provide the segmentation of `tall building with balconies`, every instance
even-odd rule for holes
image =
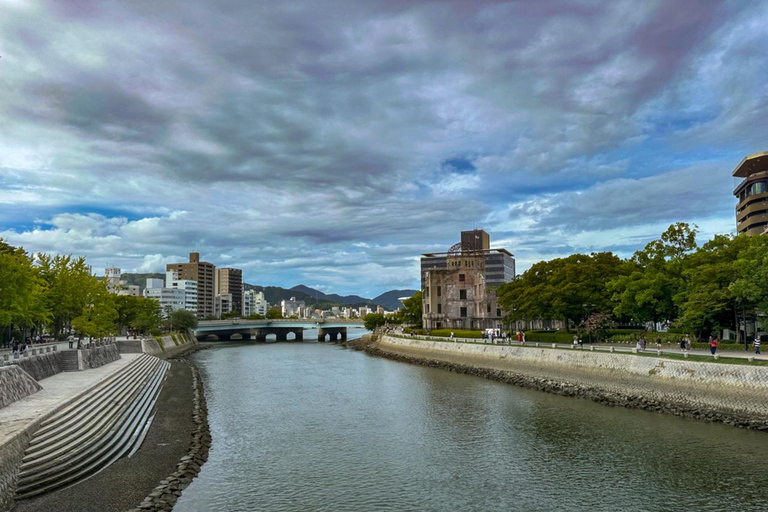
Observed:
[[[733,193],[737,199],[736,213],[737,233],[745,233],[751,236],[766,233],[768,229],[768,152],[762,152],[745,157],[733,172],[733,177],[740,180]]]
[[[243,306],[243,288],[242,269],[232,268],[216,268],[216,295],[231,295],[231,310],[242,312]]]
[[[192,280],[197,281],[197,317],[201,319],[215,316],[215,267],[212,263],[200,261],[198,252],[192,252],[189,256],[189,263],[177,263],[167,264],[166,271],[175,271],[178,275],[178,279],[185,280]]]

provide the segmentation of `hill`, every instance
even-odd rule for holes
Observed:
[[[409,297],[415,294],[418,290],[411,290],[408,289],[404,290],[392,290],[379,295],[370,301],[383,307],[388,310],[395,310],[403,306],[398,299],[402,297]]]
[[[290,290],[303,293],[320,300],[346,305],[359,304],[372,304],[372,300],[355,295],[345,296],[341,296],[337,294],[326,294],[320,291],[301,284],[293,287]]]

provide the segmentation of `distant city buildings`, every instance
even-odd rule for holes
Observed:
[[[147,278],[144,293],[145,297],[157,300],[159,303],[164,317],[169,316],[173,311],[180,310],[186,310],[197,314],[198,297],[197,290],[197,281],[184,279],[179,279],[179,274],[175,271],[167,271],[165,281],[158,278]]]
[[[259,292],[252,290],[246,290],[243,295],[243,299],[242,316],[247,317],[256,314],[265,316],[268,309],[268,305],[263,292],[259,291]]]
[[[222,315],[230,313],[233,309],[233,299],[232,294],[226,293],[228,294],[217,294],[214,300],[214,316],[221,319]]]
[[[504,248],[490,249],[490,236],[483,229],[461,232],[461,242],[455,245],[446,253],[428,253],[423,255],[421,262],[423,325],[426,329],[437,329],[446,328],[474,330],[492,328],[502,328],[502,319],[503,313],[497,302],[495,288],[514,279],[515,273],[515,263],[513,255]]]
[[[741,179],[733,192],[737,199],[736,212],[737,234],[745,233],[749,236],[768,233],[768,152],[762,152],[747,156],[742,160],[733,172],[733,177]]]
[[[292,297],[288,300],[281,300],[281,312],[283,317],[300,316],[300,308],[305,308],[306,306],[305,302],[300,300],[296,300],[296,297]]]
[[[108,292],[118,295],[136,296],[140,296],[140,287],[136,285],[129,285],[126,281],[121,279],[121,269],[116,267],[110,267],[105,269],[105,279]]]
[[[195,252],[190,252],[188,263],[173,263],[166,266],[166,271],[175,271],[181,279],[188,280],[193,280],[197,282],[197,317],[202,319],[215,316],[216,311],[215,302],[215,265],[208,262],[200,261],[199,253]]]

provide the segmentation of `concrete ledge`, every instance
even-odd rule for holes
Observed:
[[[8,365],[10,366],[0,367],[0,409],[8,405],[41,390],[42,388],[33,377],[26,372],[18,365]]]

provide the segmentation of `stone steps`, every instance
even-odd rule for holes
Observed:
[[[78,354],[76,350],[65,350],[60,352],[60,360],[61,370],[65,372],[73,372],[79,370],[78,363]]]
[[[17,499],[28,498],[77,483],[97,473],[128,453],[132,454],[140,445],[151,423],[155,404],[170,364],[152,356],[143,355],[46,421],[34,435],[25,453],[19,472]]]

